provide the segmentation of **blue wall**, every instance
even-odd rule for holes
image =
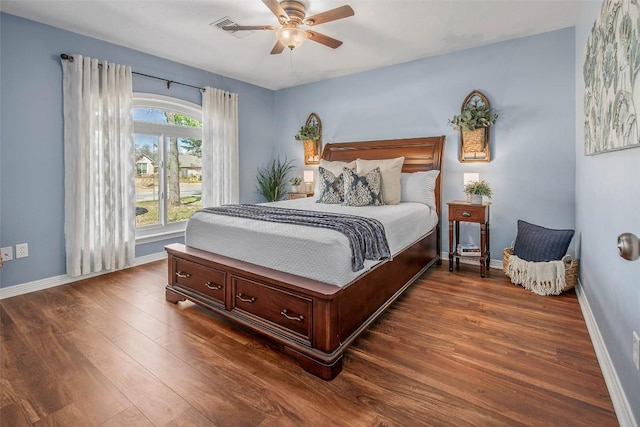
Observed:
[[[491,214],[493,259],[515,238],[517,218],[554,227],[575,227],[580,238],[581,283],[636,420],[640,419],[640,376],[631,363],[631,331],[640,331],[640,262],[626,262],[616,255],[616,235],[629,230],[640,236],[640,148],[588,157],[583,156],[583,107],[582,52],[602,2],[585,2],[577,28],[557,31],[274,92],[132,50],[0,13],[0,240],[2,247],[28,241],[30,257],[6,263],[0,273],[1,285],[5,287],[64,274],[62,103],[60,53],[77,53],[133,66],[133,70],[201,86],[208,85],[240,93],[240,128],[241,202],[256,202],[255,169],[275,153],[295,159],[302,170],[302,147],[292,136],[312,110],[323,120],[324,142],[446,135],[443,201],[462,198],[462,173],[477,172],[492,185],[495,194]],[[492,131],[491,163],[463,164],[458,161],[459,137],[446,123],[459,110],[462,99],[474,88],[483,91],[502,115]],[[135,77],[133,90],[162,94],[200,103],[199,92],[174,85],[169,91],[161,82]],[[138,256],[157,253],[166,242],[155,242],[137,246]],[[475,230],[468,229],[465,234],[472,240]]]
[[[631,232],[640,237],[640,147],[588,157],[583,155],[584,133],[583,105],[584,85],[583,75],[584,47],[602,6],[602,2],[585,2],[582,7],[582,16],[576,28],[576,66],[575,73],[576,95],[576,140],[575,149],[577,169],[576,189],[577,231],[581,236],[581,287],[586,295],[615,370],[623,388],[637,424],[640,424],[640,372],[634,367],[632,359],[632,331],[640,332],[640,260],[629,262],[618,256],[616,244],[618,235],[624,232]]]
[[[477,172],[492,185],[495,194],[491,212],[493,259],[500,259],[502,250],[515,238],[517,218],[553,227],[574,227],[574,127],[575,117],[573,29],[563,30],[394,66],[275,92],[118,46],[1,13],[2,131],[2,179],[0,196],[2,246],[25,242],[30,243],[30,257],[9,262],[1,273],[3,287],[64,274],[62,107],[60,53],[78,53],[132,66],[134,70],[200,86],[208,85],[240,93],[241,202],[259,201],[255,188],[255,169],[275,153],[297,160],[302,170],[302,146],[292,137],[312,110],[323,119],[324,142],[446,135],[443,201],[462,199],[462,173]],[[492,159],[491,163],[463,164],[458,161],[460,136],[447,125],[447,119],[459,111],[462,99],[474,88],[483,91],[502,115],[492,132]],[[199,91],[175,85],[168,91],[162,82],[136,76],[134,91],[158,93],[200,103]],[[462,230],[465,240],[478,240],[477,230],[472,225]],[[163,242],[138,247],[138,255],[153,253]]]
[[[463,199],[463,172],[476,172],[491,184],[494,195],[491,207],[491,242],[492,258],[500,261],[504,247],[509,247],[516,234],[516,220],[520,219],[554,228],[574,228],[575,138],[574,29],[566,29],[536,36],[518,39],[491,45],[283,90],[276,92],[276,108],[280,124],[275,130],[276,153],[286,153],[289,158],[301,157],[302,146],[292,137],[311,111],[316,112],[322,121],[324,142],[446,135],[443,189],[443,202]],[[446,124],[448,119],[460,111],[461,104],[468,93],[475,89],[483,91],[500,114],[499,122],[492,128],[491,163],[459,163],[459,134]],[[470,224],[463,233],[465,240],[478,240],[479,231]],[[443,228],[443,249],[448,250],[448,226]],[[443,214],[444,225],[448,219],[446,210]]]
[[[553,227],[574,227],[575,123],[574,36],[572,28],[403,64],[280,91],[271,91],[118,46],[1,13],[1,55],[2,131],[0,205],[2,246],[30,243],[30,257],[7,263],[0,273],[4,287],[64,274],[62,103],[60,53],[76,53],[130,65],[136,71],[201,86],[208,85],[240,93],[240,126],[241,202],[260,201],[255,191],[255,169],[276,153],[298,161],[297,166],[302,169],[302,146],[292,137],[311,111],[317,112],[323,122],[324,142],[446,135],[443,202],[463,198],[462,173],[477,172],[492,185],[495,194],[491,214],[493,259],[501,259],[501,250],[515,238],[517,218]],[[458,161],[460,136],[447,125],[447,119],[457,113],[466,94],[475,88],[484,92],[502,115],[492,132],[491,163],[462,164]],[[136,76],[133,90],[172,96],[200,104],[199,91],[175,85],[168,91],[162,82]],[[155,253],[165,242],[138,246],[137,256]],[[463,228],[463,239],[478,240],[478,230],[472,225]],[[449,245],[445,234],[444,249]]]
[[[65,274],[64,235],[64,185],[62,75],[59,54],[64,53],[76,53],[131,66],[134,71],[199,86],[211,86],[239,94],[240,196],[242,202],[255,202],[260,199],[255,191],[255,174],[258,166],[273,155],[271,128],[274,122],[274,92],[269,90],[101,41],[2,13],[0,17],[0,118],[1,122],[0,139],[0,242],[3,247],[25,242],[29,243],[29,257],[6,262],[0,273],[0,286],[6,287]],[[163,82],[134,75],[133,91],[155,93],[202,104],[199,90],[174,85],[168,90]],[[163,241],[137,247],[137,256],[162,251]]]

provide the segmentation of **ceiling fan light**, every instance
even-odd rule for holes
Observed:
[[[299,47],[307,39],[307,35],[305,31],[301,29],[294,26],[285,26],[277,30],[276,35],[277,38],[280,43],[289,48],[292,49]]]

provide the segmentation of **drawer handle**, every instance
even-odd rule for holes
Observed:
[[[289,316],[287,311],[285,308],[281,313],[284,317],[290,320],[295,320],[300,322],[304,320],[304,316],[302,315],[300,315],[296,317]]]
[[[465,211],[460,214],[464,217],[471,217],[471,213],[466,211]]]
[[[256,298],[254,297],[246,298],[242,297],[244,296],[240,293],[236,295],[236,298],[244,302],[252,303],[256,301]]]
[[[179,272],[176,272],[176,276],[180,278],[187,278],[191,277],[191,274],[189,273],[185,273],[181,271],[177,271]]]
[[[222,289],[222,285],[215,285],[211,282],[208,282],[204,285],[209,289],[214,290],[218,290]]]

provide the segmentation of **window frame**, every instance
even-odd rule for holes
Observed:
[[[157,136],[163,148],[159,150],[158,179],[164,201],[159,208],[160,219],[165,217],[167,191],[166,186],[166,171],[164,165],[166,158],[165,142],[168,137],[190,138],[202,140],[203,134],[202,128],[197,128],[172,124],[155,123],[138,121],[133,121],[133,134],[140,134]],[[133,108],[141,107],[146,108],[157,108],[165,110],[169,110],[192,117],[202,122],[202,106],[180,99],[156,94],[133,92]],[[187,220],[164,224],[157,224],[136,228],[136,244],[148,243],[183,236]]]

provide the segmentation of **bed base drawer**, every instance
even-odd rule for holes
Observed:
[[[175,263],[174,270],[173,285],[184,288],[189,291],[194,291],[203,294],[219,303],[224,304],[225,300],[225,293],[226,273],[221,271],[206,267],[190,261],[174,257],[173,262]]]
[[[439,260],[437,245],[439,233],[433,232],[395,257],[393,262],[384,262],[355,282],[341,288],[217,255],[176,243],[166,247],[168,255],[168,282],[165,299],[173,304],[187,299],[212,311],[238,325],[248,328],[281,345],[282,351],[295,358],[304,369],[322,379],[330,380],[340,373],[344,353],[357,337],[368,328],[403,291],[428,268]],[[210,282],[211,275],[225,281],[224,303],[204,293],[199,284],[203,278]]]
[[[237,276],[231,275],[232,300],[230,301],[232,311],[248,315],[258,321],[266,321],[281,328],[287,333],[292,335],[308,344],[311,342],[312,311],[313,305],[311,299]]]

